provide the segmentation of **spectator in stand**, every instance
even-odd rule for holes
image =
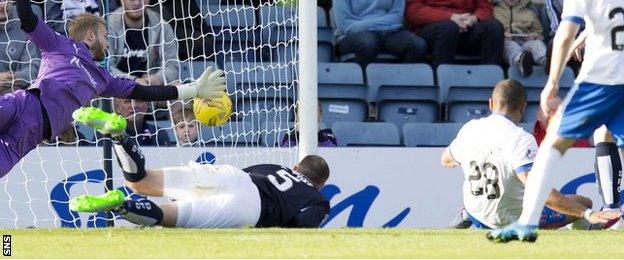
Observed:
[[[28,42],[26,35],[21,28],[20,22],[17,18],[17,12],[12,1],[0,0],[0,95],[3,95],[28,86],[31,80],[36,79],[38,72],[40,61],[40,55],[39,51],[32,42]]]
[[[115,112],[125,117],[127,120],[126,134],[131,137],[136,138],[138,144],[146,146],[164,146],[169,145],[170,141],[167,134],[164,130],[157,131],[155,126],[148,124],[145,120],[145,116],[147,112],[148,108],[147,102],[139,100],[121,99],[115,99]]]
[[[489,0],[407,0],[406,19],[414,31],[426,40],[432,53],[432,65],[436,66],[446,63],[453,63],[456,53],[469,54],[481,54],[481,63],[503,65],[504,30],[500,22],[493,18],[493,7]]]
[[[173,116],[173,120],[174,124],[175,134],[178,140],[178,146],[185,147],[189,147],[198,146],[200,142],[197,142],[199,134],[199,126],[198,122],[195,117],[194,113],[192,109],[187,108],[177,111]]]
[[[46,0],[45,6],[46,22],[50,27],[62,35],[66,35],[67,25],[72,18],[83,13],[91,13],[100,16],[104,14],[103,4],[102,0]]]
[[[543,41],[543,29],[540,21],[535,12],[530,9],[531,0],[499,0],[495,2],[494,13],[495,18],[503,24],[505,32],[505,38],[504,53],[509,65],[517,65],[522,75],[527,76],[532,74],[534,64],[545,66],[546,60],[546,47]]]
[[[405,0],[371,0],[365,1],[353,0],[333,1],[333,11],[336,27],[336,38],[337,48],[341,54],[355,53],[357,62],[364,68],[370,63],[374,61],[379,53],[388,53],[398,56],[403,62],[414,63],[424,61],[427,51],[427,45],[424,39],[407,30],[403,26],[405,7]]]
[[[331,128],[325,128],[327,129],[319,129],[318,138],[318,146],[323,147],[337,147],[337,141],[335,137]],[[280,144],[281,147],[292,147],[297,146],[299,137],[298,126],[295,125],[294,129],[291,129],[283,138]],[[320,124],[322,120],[323,114],[323,110],[321,105],[319,103],[318,110],[317,119],[319,123],[319,128],[320,128]]]
[[[108,28],[110,48],[110,62],[112,75],[134,78],[137,83],[144,85],[159,85],[170,84],[179,78],[178,46],[172,28],[167,24],[162,24],[159,14],[147,8],[149,0],[122,0],[122,6],[108,16]],[[160,45],[164,41],[164,46]]]
[[[206,58],[211,59],[214,54],[214,49],[213,44],[214,40],[211,28],[205,23],[201,14],[200,9],[195,0],[152,0],[151,3],[156,4],[160,1],[163,8],[163,18],[172,27],[179,45],[178,52],[178,59],[182,61],[187,59]]]
[[[550,33],[549,34],[550,38],[546,41],[547,43],[547,60],[545,66],[545,71],[547,75],[550,70],[550,61],[552,50],[553,38],[561,21],[561,16],[563,8],[563,0],[545,0],[546,9],[549,22],[549,29]],[[567,64],[567,66],[571,67],[577,75],[581,66],[581,61],[577,59],[570,59]]]

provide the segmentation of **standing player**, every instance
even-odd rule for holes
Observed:
[[[526,106],[526,91],[521,84],[513,80],[506,80],[497,84],[490,100],[491,115],[485,118],[470,121],[463,126],[455,139],[442,155],[441,161],[444,167],[455,167],[461,165],[465,175],[463,188],[465,208],[473,225],[478,228],[498,228],[517,220],[522,210],[522,199],[527,176],[531,170],[537,147],[536,139],[517,125],[522,119]],[[610,220],[606,212],[597,212],[584,216],[584,212],[591,207],[591,200],[580,196],[565,196],[553,189],[546,203],[551,208],[545,208],[541,213],[540,228],[560,228],[585,216],[590,223],[605,223]]]
[[[82,106],[88,105],[91,99],[98,96],[137,99],[148,101],[160,101],[178,99],[189,99],[195,97],[208,98],[220,95],[225,88],[225,81],[222,70],[215,71],[208,67],[197,82],[176,87],[172,86],[141,86],[130,80],[115,78],[104,68],[98,66],[95,62],[104,60],[108,46],[106,26],[103,19],[91,14],[85,14],[75,17],[69,26],[68,32],[69,38],[55,32],[32,12],[29,0],[17,0],[17,9],[22,29],[27,33],[29,39],[42,51],[42,59],[38,77],[28,91],[21,90],[0,97],[0,178],[7,174],[18,161],[45,139],[52,140],[71,125],[73,111]]]
[[[217,165],[190,163],[186,166],[170,167],[154,170],[145,170],[145,162],[143,154],[135,141],[122,135],[115,138],[114,149],[126,180],[126,186],[138,193],[148,196],[168,196],[176,201],[158,205],[149,200],[133,201],[124,201],[124,194],[117,189],[100,196],[83,195],[70,200],[70,210],[88,212],[114,211],[120,213],[126,220],[142,226],[158,225],[168,227],[199,228],[229,228],[246,226],[265,227],[318,227],[329,212],[329,203],[319,191],[329,176],[329,169],[323,158],[313,155],[307,156],[292,169],[277,165],[256,165],[241,170],[229,165]],[[90,126],[98,122],[82,122]]]
[[[552,173],[554,164],[561,160],[562,156],[574,141],[579,138],[588,138],[594,130],[605,124],[611,132],[621,150],[624,145],[624,76],[621,68],[624,64],[624,0],[567,0],[564,5],[562,20],[554,40],[552,63],[549,79],[541,96],[541,108],[546,115],[556,110],[558,83],[563,71],[565,62],[575,36],[581,26],[585,24],[587,35],[584,61],[575,86],[569,93],[548,129],[546,137],[538,152],[534,167],[528,180],[523,203],[523,211],[518,221],[498,230],[488,233],[488,239],[504,242],[516,239],[526,241],[534,241],[537,237],[536,231],[542,207],[553,185],[551,179],[546,177],[546,173]]]

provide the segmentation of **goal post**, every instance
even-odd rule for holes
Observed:
[[[299,160],[308,155],[312,155],[317,153],[318,131],[318,123],[317,116],[318,110],[317,57],[317,0],[303,0],[299,2],[298,10],[299,12],[299,67],[298,74],[299,72],[299,113],[300,135]]]
[[[147,32],[174,36],[153,41],[152,37],[134,38],[135,42],[127,42],[128,33],[139,29],[109,30],[110,55],[106,67],[116,75],[120,70],[132,67],[135,58],[144,59],[154,68],[143,68],[127,71],[127,75],[138,75],[170,69],[172,63],[179,64],[174,73],[165,73],[163,83],[189,82],[198,77],[207,66],[222,68],[227,76],[227,91],[233,102],[232,120],[224,125],[212,127],[201,125],[192,129],[188,126],[196,121],[183,112],[178,113],[174,108],[184,107],[181,101],[157,102],[126,101],[117,99],[98,97],[90,103],[94,106],[110,105],[106,109],[122,114],[129,120],[128,136],[138,141],[146,156],[147,168],[157,168],[185,164],[192,161],[233,165],[240,168],[262,163],[277,164],[292,167],[305,156],[317,153],[318,120],[317,64],[317,0],[287,0],[259,1],[256,5],[222,4],[229,1],[207,0],[161,0],[146,7],[159,17]],[[133,198],[140,198],[124,186],[124,178],[112,151],[110,137],[101,135],[83,125],[77,124],[64,136],[41,145],[32,151],[5,176],[0,181],[0,228],[49,227],[100,227],[129,225],[108,214],[79,214],[68,209],[69,199],[82,194],[102,194],[105,190],[120,189]],[[163,55],[169,52],[173,40],[189,52],[197,51],[200,41],[203,49],[184,59],[179,55]],[[181,4],[198,3],[199,15],[174,14]],[[113,1],[97,0],[104,7],[100,12],[110,26],[116,10],[108,7]],[[26,42],[22,39],[8,38],[0,47]],[[146,44],[147,51],[136,50],[133,44],[142,39]],[[11,64],[30,63],[40,57],[25,61],[9,57]],[[179,133],[176,124],[181,120],[186,129]],[[62,0],[51,0],[45,3],[62,5]],[[173,3],[173,11],[164,6],[164,2]],[[193,136],[197,138],[186,144],[182,143]],[[49,24],[59,24],[63,21],[45,21]],[[188,34],[178,34],[178,30],[187,30]],[[125,26],[117,14],[118,24]],[[192,19],[199,19],[201,23],[193,23]],[[10,17],[12,22],[17,21],[17,17]],[[175,27],[184,24],[182,28]]]

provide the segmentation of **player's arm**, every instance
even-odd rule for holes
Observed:
[[[559,104],[559,100],[557,96],[559,88],[559,81],[564,71],[570,51],[575,37],[584,23],[583,17],[586,12],[586,1],[567,1],[562,14],[563,19],[558,28],[555,36],[553,42],[551,64],[549,77],[545,87],[541,94],[540,107],[545,114],[550,116],[557,108]]]
[[[211,98],[220,96],[221,92],[225,90],[225,79],[224,72],[219,69],[215,70],[209,66],[200,77],[199,79],[193,82],[176,86],[169,85],[161,86],[145,86],[138,84],[131,80],[122,78],[113,77],[109,72],[104,74],[111,78],[108,81],[108,88],[100,95],[110,97],[116,97],[130,99],[136,99],[146,101],[159,101],[174,100],[178,99],[187,100],[197,97],[204,98]]]
[[[442,154],[441,157],[441,162],[442,166],[449,168],[453,168],[459,166],[459,163],[456,161],[455,160],[451,154],[449,148],[446,148]]]
[[[30,4],[30,0],[16,0],[16,6],[17,10],[19,19],[21,24],[21,28],[28,34],[28,38],[38,47],[43,51],[46,51],[54,48],[59,41],[59,37],[62,37],[55,32],[44,23],[33,11]]]
[[[546,201],[546,206],[556,211],[564,214],[570,216],[587,219],[591,223],[605,223],[610,220],[619,217],[618,212],[595,212],[590,208],[576,200],[562,194],[553,188]],[[524,172],[517,175],[521,182],[526,184],[528,172]]]
[[[292,218],[284,227],[305,228],[318,228],[327,215],[328,211],[328,207],[325,205],[316,205],[304,209],[299,213]]]

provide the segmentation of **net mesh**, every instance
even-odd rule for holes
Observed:
[[[137,1],[120,1],[130,3],[125,6],[116,6],[114,1],[86,0],[47,0],[33,3],[35,14],[46,18],[46,24],[64,35],[67,27],[66,18],[85,12],[101,15],[108,21],[109,57],[104,64],[114,75],[135,78],[139,83],[149,85],[174,85],[193,81],[209,66],[223,69],[227,77],[227,91],[232,100],[233,110],[230,122],[218,127],[210,127],[199,124],[194,118],[190,101],[150,102],[96,97],[92,102],[93,107],[110,101],[114,110],[128,118],[128,133],[143,148],[149,168],[180,165],[190,161],[225,163],[241,167],[262,163],[279,163],[293,166],[297,148],[282,148],[279,143],[296,141],[296,135],[291,134],[296,124],[295,114],[297,95],[297,7],[289,1],[230,1],[200,0],[162,0],[136,6]],[[31,152],[7,175],[0,180],[0,228],[23,227],[90,227],[105,226],[112,218],[106,214],[86,215],[70,211],[68,207],[68,198],[85,193],[100,194],[105,190],[106,176],[102,169],[105,162],[103,143],[107,138],[80,124],[76,125],[52,142],[46,142]],[[41,54],[19,29],[11,28],[18,22],[14,5],[0,36],[0,53],[0,68],[15,73],[22,71],[23,79],[10,81],[1,88],[7,93],[24,87],[36,79]],[[123,187],[123,177],[113,156],[113,188],[119,188],[136,199],[140,197]]]

